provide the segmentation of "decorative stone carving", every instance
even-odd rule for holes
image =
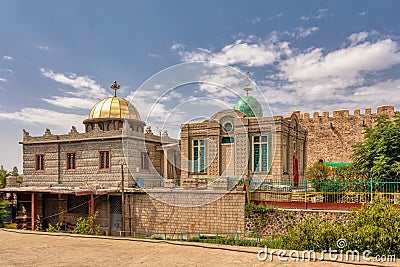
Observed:
[[[98,124],[94,124],[94,127],[92,131],[95,132],[101,132],[102,131]]]
[[[44,135],[45,136],[52,136],[52,134],[50,129],[46,128]]]
[[[31,136],[30,136],[29,132],[24,129],[23,130],[23,141],[27,141]]]
[[[151,127],[152,126],[147,126],[146,129],[146,134],[150,134],[153,135],[153,133]]]
[[[75,135],[79,133],[76,128],[77,127],[73,126],[72,127],[69,134],[71,135]]]

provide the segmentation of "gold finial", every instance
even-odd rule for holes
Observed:
[[[115,91],[114,96],[115,98],[116,96],[116,91],[120,89],[120,85],[116,83],[118,82],[117,81],[113,81],[115,82],[109,87]]]
[[[249,91],[253,90],[249,87],[250,85],[250,74],[247,70],[246,75],[246,77],[247,81],[246,86],[243,90],[246,92],[246,96],[247,96],[249,95]]]

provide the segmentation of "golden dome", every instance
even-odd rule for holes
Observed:
[[[140,120],[139,114],[136,108],[128,101],[122,98],[114,96],[115,97],[109,97],[102,100],[96,103],[91,110],[89,115],[89,119],[125,119]]]

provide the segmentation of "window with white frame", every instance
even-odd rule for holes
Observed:
[[[253,172],[258,171],[267,171],[268,169],[268,137],[266,136],[253,136],[252,139],[252,170]]]
[[[144,170],[148,170],[149,168],[149,160],[148,153],[146,152],[142,152],[141,155],[141,169]]]
[[[44,154],[36,154],[35,157],[35,170],[38,171],[44,171]]]
[[[288,139],[285,135],[283,138],[283,146],[282,157],[282,161],[283,173],[286,174],[288,173],[288,143]]]
[[[193,139],[192,142],[192,172],[197,173],[204,173],[205,171],[205,140],[203,139]]]

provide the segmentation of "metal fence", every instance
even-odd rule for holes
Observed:
[[[289,183],[277,182],[263,182],[257,183],[257,181],[251,183],[251,188],[256,188],[252,193],[252,200],[257,201],[286,202],[299,202],[322,203],[365,203],[369,202],[373,199],[374,195],[378,194],[390,200],[394,204],[398,204],[400,200],[400,182],[374,182],[372,178],[370,182],[341,182],[337,181],[323,182],[308,182],[306,181],[300,182],[295,186]]]

